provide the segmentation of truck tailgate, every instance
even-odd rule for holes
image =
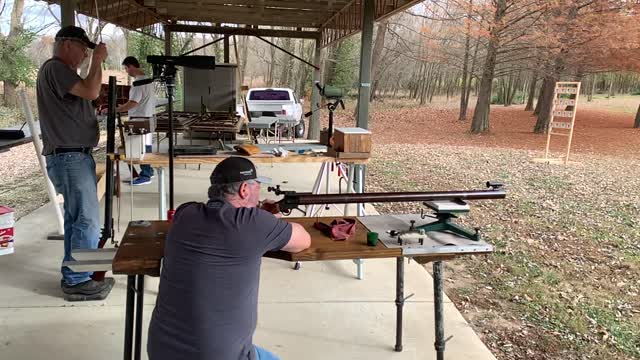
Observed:
[[[255,100],[256,101],[248,100],[247,104],[252,117],[270,116],[293,115],[293,101],[277,101]]]

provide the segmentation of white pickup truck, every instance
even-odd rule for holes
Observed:
[[[246,99],[248,109],[251,123],[263,123],[271,125],[276,123],[288,125],[294,129],[294,134],[296,138],[300,138],[304,136],[305,130],[305,125],[302,106],[304,101],[297,98],[292,89],[285,88],[253,88],[248,91]]]

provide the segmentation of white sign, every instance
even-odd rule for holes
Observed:
[[[554,111],[553,114],[554,117],[565,117],[569,118],[573,117],[573,112],[571,111]]]
[[[557,87],[556,89],[556,93],[559,94],[576,94],[577,92],[577,87]]]
[[[569,122],[552,122],[551,125],[552,128],[569,129],[571,129],[571,123]]]
[[[568,106],[575,106],[576,102],[575,99],[554,99],[554,103],[555,105]]]

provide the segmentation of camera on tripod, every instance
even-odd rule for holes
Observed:
[[[173,84],[177,70],[175,66],[178,66],[201,69],[215,69],[215,56],[204,56],[200,55],[188,56],[175,56],[149,55],[146,62],[152,65],[153,73],[152,78],[134,81],[132,85],[135,86],[145,85],[157,80],[164,83]]]

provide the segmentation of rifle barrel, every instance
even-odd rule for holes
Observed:
[[[477,200],[502,199],[506,197],[506,191],[502,189],[494,189],[492,190],[463,191],[427,192],[390,192],[368,193],[332,194],[316,194],[286,195],[282,201],[285,204],[307,205],[320,204],[343,204],[366,203],[399,202],[415,202],[430,201],[453,200]]]

